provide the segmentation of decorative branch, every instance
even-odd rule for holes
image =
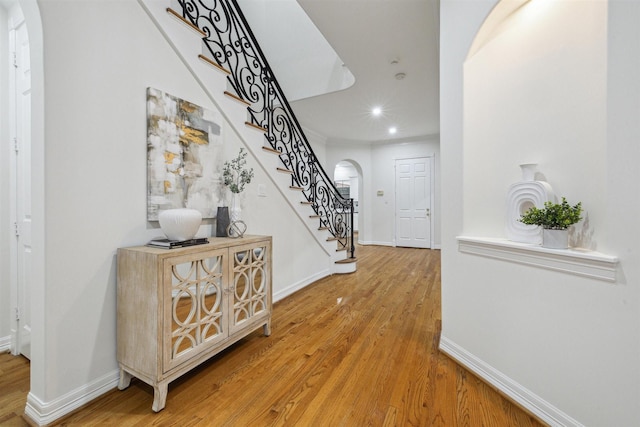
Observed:
[[[237,194],[243,191],[246,184],[249,184],[254,176],[253,168],[248,169],[244,168],[247,162],[246,159],[247,154],[244,150],[244,148],[240,148],[238,156],[230,161],[224,162],[223,175],[224,185],[228,186],[231,192]]]

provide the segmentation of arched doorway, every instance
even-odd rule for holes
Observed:
[[[29,315],[29,341],[22,340],[13,351],[16,355],[26,350],[31,360],[30,366],[31,372],[29,399],[36,396],[40,398],[44,397],[45,371],[44,354],[45,282],[44,226],[44,71],[42,24],[37,0],[7,0],[0,4],[3,10],[2,45],[9,57],[9,35],[16,37],[15,31],[21,32],[19,39],[28,41],[28,46],[20,45],[20,52],[16,51],[16,61],[21,61],[24,73],[22,85],[28,79],[28,87],[22,86],[18,91],[26,104],[17,107],[11,103],[8,87],[10,83],[8,77],[3,77],[2,104],[5,117],[10,117],[28,111],[29,115],[20,117],[20,129],[14,132],[16,136],[9,137],[9,130],[3,136],[3,143],[9,139],[8,145],[3,146],[3,154],[17,150],[21,156],[21,170],[19,174],[24,183],[23,188],[19,184],[13,189],[17,175],[14,171],[15,166],[2,168],[2,180],[11,182],[0,190],[0,197],[3,208],[0,241],[3,253],[16,253],[20,242],[23,248],[27,242],[29,259],[18,262],[14,256],[0,267],[2,275],[0,295],[9,295],[8,304],[0,304],[0,316],[4,319],[13,319],[13,328],[16,320]],[[20,263],[24,272],[28,272],[28,286],[29,296],[21,295],[22,313],[18,310],[18,287],[17,270]],[[26,412],[34,421],[42,417],[27,404]],[[15,13],[22,16],[10,24],[8,18]],[[1,63],[10,70],[15,67],[12,58],[11,62]],[[12,121],[7,118],[2,127],[7,128]],[[19,214],[13,212],[17,203],[21,208]],[[28,224],[21,223],[27,217]],[[23,68],[28,63],[28,70]],[[22,348],[26,343],[29,348]]]
[[[362,170],[359,164],[353,160],[346,159],[337,163],[334,169],[334,173],[333,177],[334,183],[343,196],[354,200],[354,237],[358,242],[359,226],[362,214],[361,210],[362,204]]]

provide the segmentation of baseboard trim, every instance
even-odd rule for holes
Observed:
[[[66,415],[86,404],[103,394],[111,390],[117,386],[119,378],[119,369],[106,374],[92,382],[84,385],[50,402],[44,402],[30,392],[27,397],[27,403],[25,409],[25,416],[32,422],[39,426],[45,426]]]
[[[314,282],[330,275],[331,275],[330,269],[326,269],[316,273],[283,289],[278,291],[273,294],[273,301],[276,302],[284,298],[309,285]]]
[[[0,337],[0,352],[4,352],[12,350],[11,349],[11,337],[10,335],[5,337]]]
[[[582,424],[540,397],[480,359],[452,341],[441,335],[439,349],[441,351],[469,370],[503,394],[509,399],[519,405],[544,422],[551,426],[584,427]]]
[[[359,241],[358,243],[362,245],[367,245],[386,246],[393,247],[395,246],[393,242],[372,241],[371,241]]]

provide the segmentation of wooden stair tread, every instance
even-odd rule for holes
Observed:
[[[261,126],[248,121],[246,121],[245,124],[247,126],[257,130],[261,131],[265,133],[267,132],[267,129]]]
[[[313,205],[313,202],[305,201],[301,201],[300,203],[304,205]]]
[[[270,147],[264,146],[263,145],[262,149],[267,152],[279,155],[282,154],[281,152],[277,150]]]
[[[277,170],[279,172],[287,174],[293,174],[293,170],[292,172],[291,170],[278,167]]]
[[[337,237],[333,236],[329,237],[325,240],[328,242],[332,241],[336,241],[339,240]]]
[[[325,226],[326,227],[319,227],[318,230],[321,231],[328,230],[329,228]]]
[[[313,219],[317,219],[322,217],[319,215],[310,215],[309,218]]]
[[[229,97],[239,102],[248,107],[251,105],[251,104],[240,97],[228,91],[224,91],[224,94]]]
[[[304,188],[296,186],[290,186],[289,188],[293,190],[299,191],[303,191],[304,189]]]
[[[337,264],[346,264],[353,263],[357,262],[357,260],[354,256],[354,258],[348,258],[336,261],[334,262]]]
[[[179,13],[169,7],[167,8],[166,9],[167,13],[178,20],[180,22],[187,26],[191,29],[196,32],[203,38],[207,36],[205,32],[187,20]]]
[[[211,66],[215,69],[227,75],[230,75],[231,73],[230,71],[219,65],[216,62],[209,58],[199,53],[198,57],[200,60]]]

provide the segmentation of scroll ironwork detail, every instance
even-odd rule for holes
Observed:
[[[231,73],[228,77],[230,85],[239,97],[251,104],[248,108],[251,123],[267,129],[266,140],[270,147],[280,152],[279,157],[285,168],[291,171],[292,186],[299,187],[319,218],[319,228],[327,229],[342,247],[348,250],[351,258],[355,257],[355,247],[353,237],[353,220],[354,206],[353,199],[343,198],[319,162],[268,63],[236,0],[176,0],[182,9],[182,16],[205,33],[203,54],[216,62]]]

